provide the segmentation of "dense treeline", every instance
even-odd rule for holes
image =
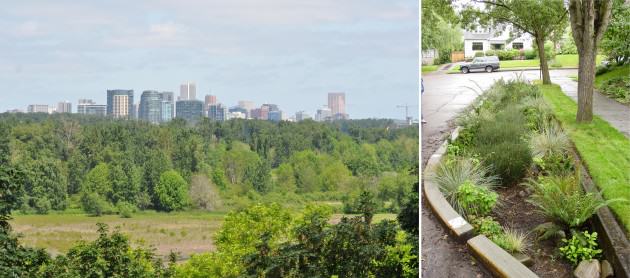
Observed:
[[[356,211],[356,201],[361,190],[369,190],[376,194],[380,209],[396,210],[414,178],[409,172],[417,163],[418,151],[418,127],[398,128],[389,120],[364,120],[323,123],[304,121],[299,123],[238,120],[223,122],[202,121],[194,125],[178,120],[159,126],[137,121],[126,121],[76,115],[2,114],[0,118],[0,151],[9,155],[6,162],[24,174],[21,183],[25,192],[18,208],[24,212],[46,213],[51,210],[63,210],[69,208],[81,208],[96,215],[130,209],[153,209],[167,211],[189,208],[221,208],[215,205],[220,197],[229,208],[245,207],[253,202],[278,202],[301,205],[308,200],[344,200],[346,212]],[[207,177],[199,183],[192,182],[197,175]]]

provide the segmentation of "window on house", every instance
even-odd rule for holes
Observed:
[[[504,49],[504,44],[491,44],[493,50],[500,50]]]
[[[481,42],[473,42],[472,45],[472,50],[475,51],[483,51],[483,43]]]
[[[512,48],[515,49],[523,49],[524,47],[522,42],[515,42],[513,43],[512,44]]]

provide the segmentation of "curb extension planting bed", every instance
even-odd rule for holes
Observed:
[[[602,198],[592,184],[590,176],[576,152],[584,143],[579,141],[573,146],[571,126],[565,131],[562,125],[564,120],[544,97],[543,90],[518,76],[513,80],[499,80],[458,117],[458,127],[431,158],[425,169],[425,195],[431,207],[446,227],[461,241],[467,241],[468,249],[494,274],[500,277],[568,277],[573,274],[580,277],[608,277],[627,277],[624,269],[627,265],[627,239],[607,207],[617,210],[627,202],[626,189],[615,187],[620,196]],[[586,161],[587,168],[596,165],[601,168],[604,161]],[[592,181],[601,183],[601,173],[597,172]],[[625,163],[624,159],[617,159],[619,164]],[[596,273],[591,276],[583,273]]]
[[[433,211],[441,221],[460,242],[467,242],[468,248],[472,251],[474,255],[486,268],[499,277],[539,277],[517,259],[498,246],[483,235],[474,236],[472,225],[465,220],[462,216],[458,214],[441,193],[437,185],[429,179],[425,179],[423,185],[424,195]],[[457,139],[460,127],[457,127],[451,134],[450,138],[444,142],[432,156],[427,163],[424,171],[426,176],[429,176],[435,169],[440,162],[442,157],[446,152],[447,142]]]

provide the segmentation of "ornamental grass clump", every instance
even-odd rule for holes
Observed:
[[[498,246],[511,253],[522,253],[529,248],[530,244],[527,233],[522,232],[515,229],[509,228],[504,228],[503,233],[492,238],[492,241],[496,243]]]
[[[456,206],[457,202],[457,191],[460,186],[468,182],[473,184],[476,186],[490,189],[497,185],[497,178],[489,174],[489,169],[477,161],[469,158],[453,158],[440,163],[435,172],[434,176],[430,177],[438,186],[449,202]]]

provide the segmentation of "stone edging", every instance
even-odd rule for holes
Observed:
[[[482,235],[474,237],[473,228],[464,218],[455,211],[442,194],[437,185],[429,179],[425,178],[423,182],[423,189],[424,195],[432,210],[437,216],[437,217],[460,242],[467,242],[467,246],[485,267],[498,277],[533,277],[538,277],[537,275],[511,255]],[[424,169],[425,177],[430,176],[426,173],[432,173],[440,162],[442,157],[445,153],[449,140],[445,140],[435,153],[431,156]],[[459,133],[460,127],[457,127],[451,134],[449,139],[452,141],[456,139]]]

